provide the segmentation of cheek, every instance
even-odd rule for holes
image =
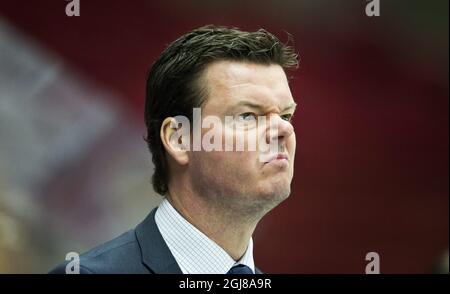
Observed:
[[[256,155],[252,154],[252,152],[242,151],[224,151],[220,152],[210,152],[207,156],[210,163],[214,168],[217,173],[227,173],[231,172],[236,173],[242,173],[249,170],[249,169],[254,168],[252,164]]]
[[[259,176],[257,175],[256,168],[251,163],[248,152],[197,152],[193,159],[192,165],[190,165],[191,170],[192,180],[199,189],[203,189],[219,191],[223,193],[231,195],[236,193],[237,191],[241,192],[248,191],[248,185],[257,182]]]
[[[223,129],[222,136],[222,144],[223,146],[222,150],[235,151],[242,153],[244,151],[251,154],[253,152],[258,151],[258,145],[260,141],[264,139],[264,130],[259,129],[255,127],[248,127],[241,126],[235,128],[231,126],[225,125]],[[252,155],[248,155],[249,157]]]
[[[200,169],[204,172],[211,173],[211,175],[230,176],[243,173],[245,171],[251,169],[250,165],[252,161],[252,155],[247,152],[225,151],[213,151],[209,152],[203,151],[201,152],[193,152],[192,163],[193,171]]]
[[[251,178],[251,174],[255,172],[258,168],[258,155],[257,151],[246,151],[248,147],[248,139],[252,140],[258,135],[256,129],[252,130],[240,130],[229,128],[225,125],[222,129],[222,151],[209,151],[192,152],[192,172],[205,174],[210,178],[221,178],[224,180],[231,180],[233,179],[241,181],[245,178]],[[236,151],[237,137],[240,136],[240,142],[244,141],[244,151]],[[231,144],[230,151],[226,151],[225,143]],[[248,132],[254,132],[249,135]],[[253,149],[257,150],[257,146]]]

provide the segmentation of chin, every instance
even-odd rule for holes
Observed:
[[[288,198],[291,192],[290,183],[282,183],[278,182],[271,185],[264,190],[260,195],[261,200],[264,200],[268,202],[266,203],[271,203],[275,206],[282,202],[283,201]]]
[[[266,214],[282,202],[289,197],[291,191],[290,184],[284,185],[269,185],[264,185],[264,186],[257,190],[253,190],[253,192],[248,192],[244,194],[247,201],[242,201],[242,197],[240,200],[238,204],[237,204],[245,215],[252,216],[255,220],[259,220]]]

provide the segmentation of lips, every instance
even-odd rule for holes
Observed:
[[[279,153],[274,155],[273,155],[268,158],[264,163],[268,163],[279,160],[284,160],[288,161],[289,159],[287,154],[283,153]]]

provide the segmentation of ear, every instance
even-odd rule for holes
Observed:
[[[181,126],[178,126],[178,123],[176,119],[172,117],[167,117],[163,122],[161,126],[160,133],[160,137],[163,144],[167,152],[178,164],[182,165],[186,165],[189,161],[188,152],[189,142],[183,142],[183,138],[181,135],[183,130],[181,130]]]

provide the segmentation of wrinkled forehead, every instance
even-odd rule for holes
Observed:
[[[274,64],[269,65],[243,62],[227,61],[221,61],[213,63],[207,67],[205,71],[203,84],[206,88],[208,94],[208,98],[205,105],[208,104],[224,107],[230,104],[237,103],[242,99],[251,100],[255,103],[260,103],[264,105],[276,105],[281,106],[292,103],[293,100],[285,73],[281,66]]]

